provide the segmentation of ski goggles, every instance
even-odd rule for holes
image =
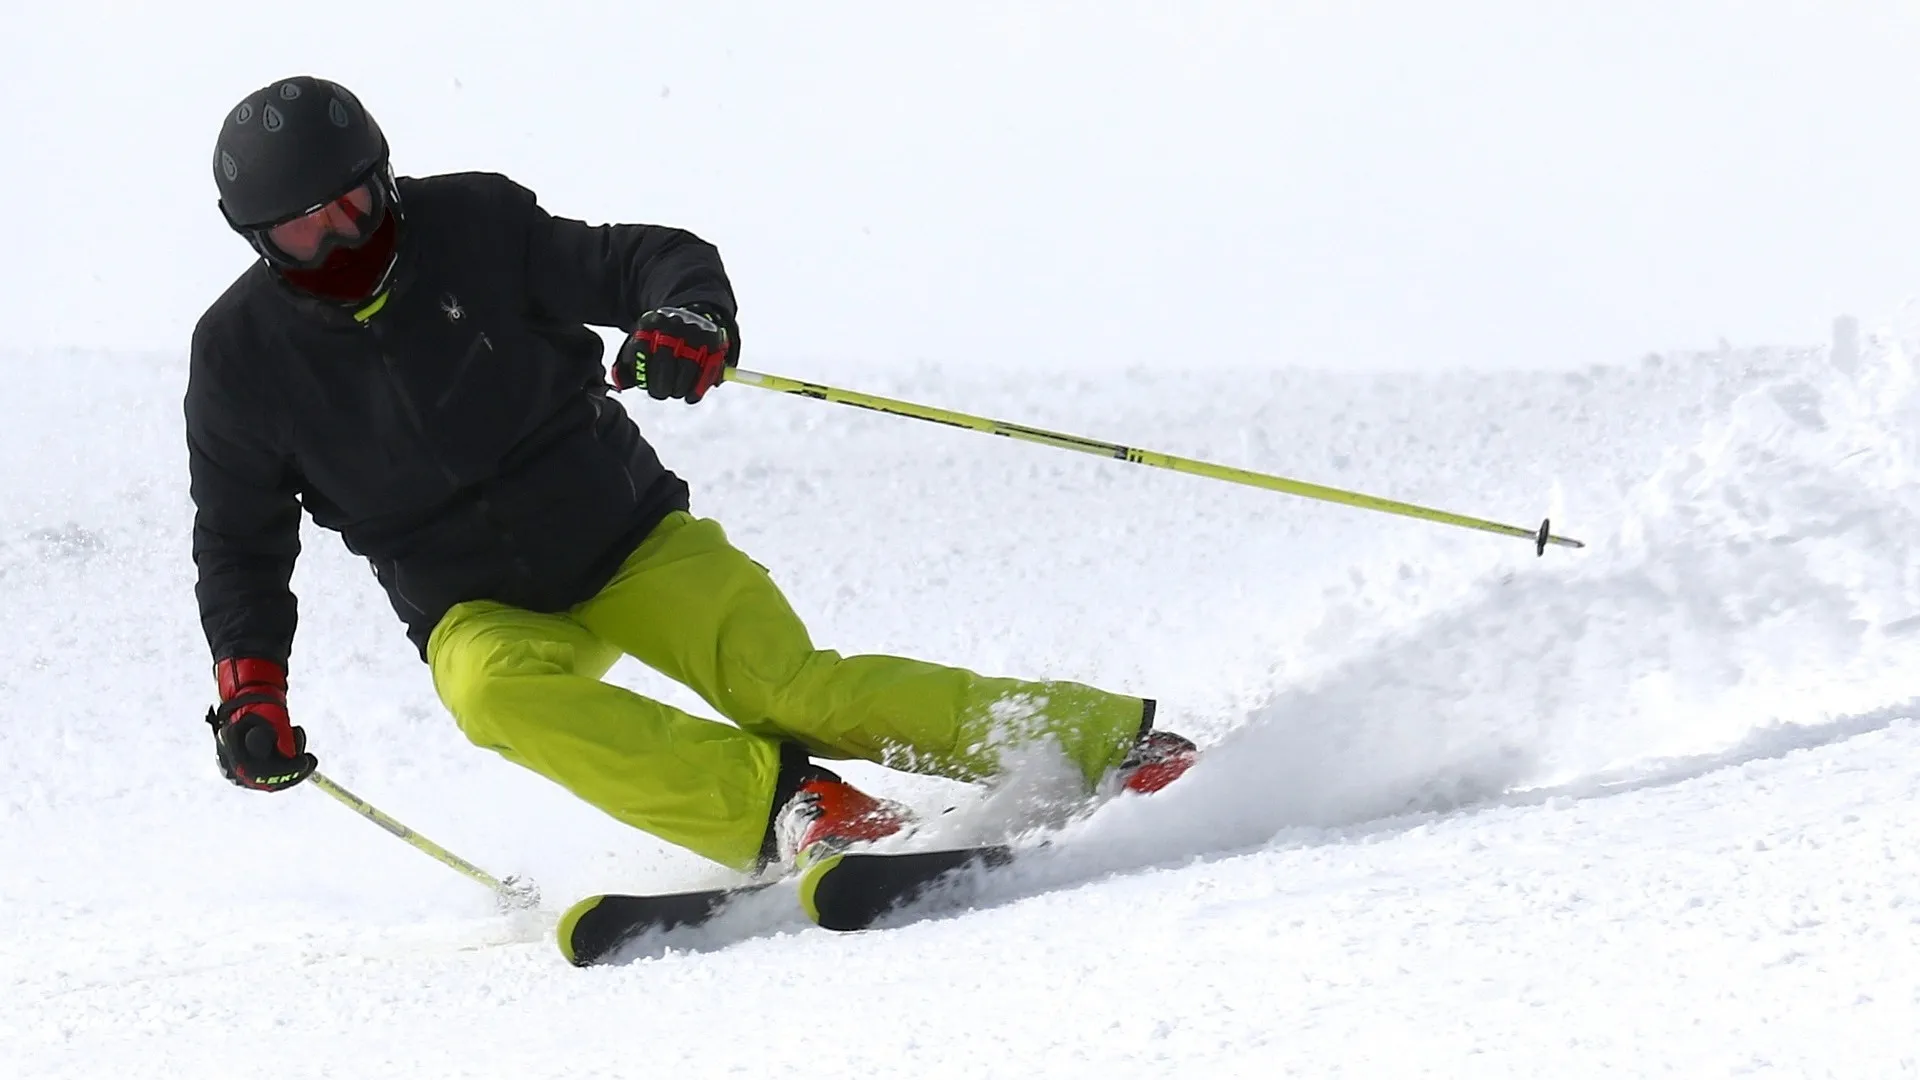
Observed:
[[[318,268],[335,249],[357,247],[371,237],[383,221],[388,209],[384,186],[370,177],[343,194],[296,216],[256,230],[255,234],[269,254],[282,264],[303,269]]]

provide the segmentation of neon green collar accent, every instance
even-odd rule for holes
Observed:
[[[382,310],[391,294],[390,289],[381,292],[373,301],[353,314],[353,318],[359,322],[365,323]]]

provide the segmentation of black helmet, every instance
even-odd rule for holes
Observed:
[[[388,159],[388,145],[380,128],[351,92],[329,81],[305,76],[278,81],[250,94],[229,112],[216,144],[213,165],[222,209],[229,223],[239,231],[255,228],[305,213],[353,187]]]
[[[366,183],[381,205],[360,210],[373,214],[372,223],[399,206],[390,166],[388,144],[378,124],[348,89],[327,80],[300,76],[277,81],[250,94],[229,111],[223,123],[213,155],[213,172],[220,196],[219,205],[230,226],[247,238],[262,255],[284,267],[311,267],[328,253],[300,258],[279,250],[267,236],[272,227],[315,212]]]

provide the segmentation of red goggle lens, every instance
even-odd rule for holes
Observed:
[[[265,230],[265,240],[294,265],[315,265],[322,261],[327,253],[337,247],[354,247],[365,241],[379,225],[383,201],[372,183],[367,181],[325,204],[294,218],[278,223]]]

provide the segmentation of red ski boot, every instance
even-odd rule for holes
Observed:
[[[896,834],[913,822],[909,811],[903,805],[869,796],[834,775],[804,781],[775,817],[774,827],[780,864],[795,867],[857,844],[879,840]]]
[[[1172,732],[1151,730],[1142,737],[1114,772],[1121,790],[1147,794],[1158,791],[1172,783],[1188,770],[1197,759],[1197,747],[1192,741]]]

